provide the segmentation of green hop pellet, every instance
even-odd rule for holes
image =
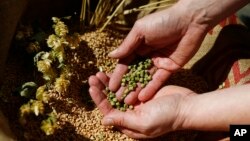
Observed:
[[[129,105],[129,109],[132,109],[130,110],[134,109],[134,106],[133,105]]]
[[[109,98],[111,98],[115,97],[115,94],[111,94],[113,93],[109,94]]]
[[[114,101],[110,101],[110,103],[113,107],[115,104],[115,102]]]
[[[139,81],[141,84],[143,82],[143,78],[140,78]]]
[[[127,76],[126,81],[130,81],[130,78],[128,77]]]
[[[125,86],[127,85],[123,82],[122,81],[121,86],[125,87],[123,86]]]
[[[126,110],[128,108],[128,104],[125,103],[123,106]]]
[[[144,84],[141,84],[142,89],[143,88],[147,85],[143,83]]]
[[[116,102],[115,104],[116,106],[120,106],[120,102]]]
[[[148,81],[152,80],[152,76],[148,76],[147,79]]]
[[[112,101],[117,102],[117,98],[113,98]]]
[[[135,81],[139,81],[139,77],[135,77]]]
[[[121,111],[125,111],[125,108],[124,107],[120,107],[120,108]]]
[[[129,89],[125,89],[124,91],[124,95],[125,93],[126,95],[129,93]]]

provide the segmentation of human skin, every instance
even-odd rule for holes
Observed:
[[[250,114],[249,110],[250,104],[250,84],[219,90],[202,94],[197,94],[189,89],[177,86],[166,86],[162,88],[155,94],[153,98],[146,102],[140,102],[136,104],[134,109],[123,112],[112,108],[108,101],[104,92],[106,86],[108,86],[109,78],[106,74],[99,72],[94,76],[90,76],[89,81],[90,87],[89,91],[92,98],[95,103],[104,116],[102,123],[107,126],[116,126],[120,131],[133,138],[153,138],[162,135],[171,131],[184,130],[222,131],[228,131],[230,124],[250,124]]]
[[[120,46],[108,56],[119,59],[119,63],[112,74],[110,78],[105,74],[100,72],[89,78],[89,82],[90,86],[89,91],[93,100],[104,116],[102,123],[107,126],[116,126],[120,131],[133,138],[153,138],[172,131],[189,129],[193,130],[216,131],[228,131],[230,124],[250,124],[250,115],[249,110],[250,103],[249,84],[211,92],[199,95],[188,89],[176,86],[167,86],[160,88],[170,75],[183,66],[196,53],[208,30],[214,26],[220,21],[234,12],[249,2],[249,0],[189,0],[181,0],[171,8],[147,16],[137,21],[131,31]],[[144,89],[138,89],[130,94],[125,100],[126,103],[132,103],[136,105],[134,110],[130,110],[123,112],[112,108],[103,92],[104,88],[108,86],[113,91],[119,91],[121,78],[126,73],[129,62],[133,60],[136,55],[142,55],[152,57],[153,62],[157,70],[154,74],[153,79]]]
[[[153,97],[162,85],[168,78],[170,75],[179,69],[189,61],[198,50],[207,32],[219,22],[249,2],[249,0],[202,0],[204,1],[196,0],[180,0],[175,5],[168,9],[163,10],[144,17],[144,18],[138,20],[133,27],[128,35],[120,46],[115,50],[109,54],[110,57],[119,59],[119,62],[114,71],[110,80],[109,86],[110,90],[118,92],[117,95],[121,95],[121,88],[120,84],[123,74],[126,73],[128,65],[137,55],[146,56],[152,58],[154,65],[157,70],[154,74],[151,82],[143,89],[139,88],[136,92],[132,92],[124,101],[129,104],[134,104],[137,100],[142,101],[146,101]]]

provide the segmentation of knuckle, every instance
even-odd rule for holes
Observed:
[[[125,121],[124,117],[122,117],[118,120],[116,120],[115,124],[122,127],[122,126],[126,125],[125,124],[124,125]]]
[[[137,33],[140,33],[142,30],[143,25],[144,27],[143,21],[139,19],[139,20],[136,21],[133,28]]]

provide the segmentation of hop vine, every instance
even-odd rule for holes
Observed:
[[[45,84],[38,87],[35,82],[27,82],[21,87],[20,94],[22,96],[31,99],[27,103],[23,104],[20,108],[20,121],[23,125],[27,123],[26,117],[31,114],[34,114],[35,116],[44,115],[46,114],[45,107],[48,103],[50,99],[49,92],[48,90],[53,87],[57,93],[61,94],[66,92],[68,87],[70,84],[70,79],[69,74],[70,70],[66,63],[66,56],[65,51],[68,47],[68,49],[74,49],[78,47],[80,43],[80,39],[79,34],[68,35],[69,31],[67,26],[60,19],[56,17],[52,17],[54,33],[48,36],[47,41],[47,45],[50,50],[46,52],[42,51],[36,54],[34,58],[34,63],[37,67],[37,70],[41,73],[44,80],[45,80]],[[58,127],[57,123],[56,112],[54,109],[53,112],[49,113],[47,118],[43,120],[40,127],[43,132],[47,135],[53,134]],[[54,85],[54,87],[50,86]]]

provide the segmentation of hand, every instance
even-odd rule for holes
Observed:
[[[99,72],[95,76],[91,76],[89,79],[90,88],[89,91],[92,98],[95,103],[99,109],[104,115],[102,122],[104,125],[117,127],[120,131],[133,138],[151,138],[156,137],[168,132],[181,129],[181,125],[183,120],[179,113],[182,106],[185,98],[189,95],[195,94],[190,90],[185,88],[174,86],[167,86],[158,91],[151,100],[144,103],[141,102],[137,104],[133,110],[127,110],[126,112],[122,112],[116,109],[113,109],[107,100],[103,90],[107,87],[109,82],[109,77],[103,73]]]
[[[197,51],[207,32],[207,25],[203,25],[199,23],[197,19],[193,17],[192,13],[189,13],[186,7],[178,3],[170,8],[147,16],[137,21],[132,29],[121,45],[115,50],[108,55],[113,58],[117,58],[120,60],[113,73],[110,80],[109,88],[113,91],[119,91],[120,87],[120,84],[123,74],[125,74],[127,70],[127,66],[137,55],[142,56],[147,56],[152,58],[154,65],[158,70],[154,73],[152,81],[143,89],[138,91],[132,95],[129,99],[125,100],[126,103],[131,104],[136,102],[137,98],[141,101],[146,101],[153,97],[154,94],[158,91],[162,84],[166,81],[170,74],[174,72],[183,66],[195,53]]]

